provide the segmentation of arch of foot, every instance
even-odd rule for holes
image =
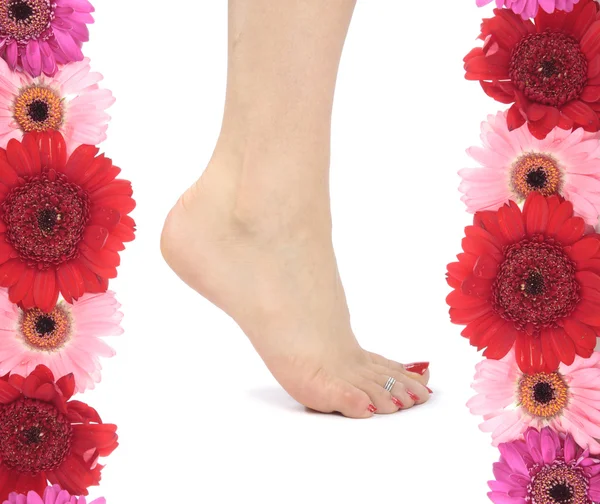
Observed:
[[[116,277],[122,251],[135,238],[135,222],[129,215],[135,207],[131,183],[119,177],[121,170],[96,146],[105,139],[108,117],[105,110],[115,101],[110,92],[99,88],[100,74],[91,72],[91,63],[82,52],[95,7],[87,0],[0,0],[0,148],[0,353],[0,366],[9,373],[0,378],[0,502],[18,504],[57,504],[66,502],[85,504],[89,489],[99,484],[105,458],[117,448],[117,425],[104,423],[97,411],[82,401],[71,401],[72,395],[95,387],[101,380],[100,358],[115,355],[105,338],[122,334],[120,306],[108,282]],[[104,504],[104,497],[90,503]]]
[[[461,251],[447,269],[447,281],[452,290],[447,298],[451,322],[465,326],[461,333],[483,354],[472,387],[477,393],[467,404],[473,414],[482,416],[481,430],[491,433],[492,444],[500,450],[488,496],[495,504],[592,504],[600,502],[600,429],[596,426],[600,413],[600,355],[595,349],[600,330],[600,235],[596,230],[600,213],[600,48],[600,4],[594,0],[499,0],[480,28],[481,44],[464,57],[465,78],[479,83],[486,94],[507,107],[482,123],[481,144],[467,150],[477,165],[460,170],[462,198],[474,220],[466,229]],[[492,0],[477,0],[481,8]]]

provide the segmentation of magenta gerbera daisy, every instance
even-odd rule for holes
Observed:
[[[579,447],[570,435],[562,436],[548,428],[538,431],[532,428],[524,434],[524,439],[499,445],[501,456],[500,461],[494,464],[494,472],[495,480],[488,482],[491,490],[488,496],[496,504],[593,504],[600,501],[600,460],[590,456],[588,451]]]
[[[571,366],[561,364],[557,370],[551,373],[526,374],[519,370],[513,350],[503,360],[484,360],[478,364],[474,382],[472,387],[478,394],[468,402],[468,406],[473,414],[484,416],[484,421],[479,427],[485,432],[491,432],[494,445],[519,439],[529,426],[541,429],[547,426],[558,432],[571,434],[578,444],[596,454],[600,454],[600,443],[595,439],[600,437],[600,352],[594,352],[588,360],[577,356]]]
[[[68,491],[64,490],[58,485],[54,485],[46,488],[41,496],[36,491],[31,491],[26,494],[11,493],[3,504],[86,504],[87,502],[85,497],[80,497],[72,496]],[[98,498],[88,503],[91,504],[106,504],[106,500],[103,498]]]
[[[98,294],[87,294],[71,304],[60,301],[51,312],[43,312],[36,308],[23,310],[9,301],[7,290],[0,288],[0,375],[11,373],[27,376],[40,364],[49,368],[55,376],[63,376],[73,372],[77,393],[92,388],[101,380],[101,365],[98,357],[112,357],[115,351],[103,341],[102,337],[122,334],[120,305],[116,300],[113,292]]]
[[[495,0],[495,3],[498,8],[506,7],[522,17],[524,19],[528,19],[534,17],[538,12],[540,7],[546,12],[550,14],[557,10],[569,12],[573,10],[574,5],[580,1],[578,0]],[[481,7],[490,3],[494,0],[476,0],[477,6]]]
[[[60,64],[83,60],[82,46],[89,38],[87,24],[93,23],[92,13],[94,9],[88,0],[0,0],[0,56],[5,59],[12,70],[23,70],[35,77],[44,74],[51,76],[55,74]]]
[[[53,78],[42,76],[34,78],[23,72],[11,72],[4,61],[0,59],[0,148],[6,148],[8,141],[14,138],[21,140],[24,134],[33,131],[57,130],[63,134],[70,152],[79,145],[97,145],[106,139],[106,132],[110,118],[106,111],[115,101],[111,91],[98,87],[103,75],[91,71],[89,59],[64,65]]]
[[[463,179],[459,189],[464,195],[462,199],[471,213],[481,210],[496,210],[509,201],[523,202],[531,192],[536,191],[546,196],[559,194],[573,203],[575,213],[583,217],[589,225],[596,225],[600,211],[600,134],[586,132],[581,128],[570,130],[555,128],[542,140],[532,135],[526,125],[511,131],[507,125],[507,112],[500,112],[495,115],[490,115],[481,126],[482,147],[472,147],[467,150],[470,156],[482,166],[478,168],[466,168],[458,172]]]

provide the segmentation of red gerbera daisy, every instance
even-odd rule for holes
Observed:
[[[0,148],[0,287],[8,287],[10,300],[26,309],[37,307],[47,312],[53,310],[60,292],[67,302],[76,300],[85,293],[99,293],[107,290],[108,280],[117,276],[116,268],[120,262],[119,252],[124,249],[124,243],[134,239],[135,222],[127,215],[135,207],[130,181],[115,179],[120,172],[105,155],[97,156],[97,147],[85,145],[78,147],[68,159],[65,141],[58,131],[34,132],[25,135],[22,141],[10,140],[6,150]]]
[[[485,348],[484,357],[501,360],[515,345],[517,363],[524,373],[555,372],[560,362],[571,365],[576,354],[586,358],[592,355],[600,329],[600,234],[592,233],[584,236],[584,220],[573,216],[573,205],[558,196],[545,197],[535,191],[527,198],[523,211],[512,201],[495,211],[483,211],[475,214],[473,225],[465,228],[466,237],[462,241],[463,253],[457,255],[459,261],[448,265],[448,282],[455,290],[447,297],[452,322],[467,325],[461,334],[480,350]]]
[[[527,121],[531,133],[538,138],[544,138],[556,126],[565,129],[581,127],[588,131],[598,131],[600,126],[600,6],[595,0],[581,0],[570,13],[556,11],[552,15],[540,10],[534,20],[524,20],[509,9],[495,9],[493,18],[483,20],[480,37],[484,42],[483,48],[474,48],[464,59],[467,80],[479,80],[485,92],[501,103],[512,104],[508,116],[509,129],[519,128]]]
[[[79,401],[68,401],[74,392],[75,383],[72,373],[55,382],[53,375],[47,367],[40,365],[27,378],[14,374],[0,379],[0,501],[4,501],[10,492],[25,493],[32,490],[41,494],[49,481],[60,486],[75,495],[87,495],[89,486],[100,484],[102,466],[98,464],[99,457],[108,456],[118,445],[115,425],[103,424],[98,414],[94,409]]]

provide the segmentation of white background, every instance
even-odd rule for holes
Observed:
[[[475,504],[486,502],[487,482],[498,454],[464,405],[472,393],[470,386],[478,354],[449,322],[446,303],[445,265],[459,252],[464,227],[471,220],[459,199],[457,170],[471,163],[463,150],[479,142],[480,120],[503,107],[484,95],[478,84],[463,79],[462,58],[477,42],[480,20],[492,11],[475,7],[475,0],[439,1],[359,0],[342,61],[334,113],[332,183],[336,248],[357,334],[364,347],[403,362],[431,360],[433,397],[430,403],[407,412],[360,421],[308,412],[280,389],[235,323],[184,285],[168,270],[159,253],[159,235],[165,216],[181,192],[201,174],[211,154],[220,125],[226,78],[226,1],[96,0],[96,23],[84,51],[117,97],[105,151],[134,183],[137,202],[138,239],[124,253],[119,279],[111,284],[123,305],[126,335],[112,339],[119,355],[105,362],[103,383],[83,397],[106,421],[119,424],[120,446],[106,461],[101,487],[92,489],[91,497],[105,495],[109,504],[176,502],[221,504],[249,502],[273,503],[402,502]]]

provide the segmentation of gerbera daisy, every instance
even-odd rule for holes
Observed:
[[[88,41],[89,35],[87,25],[94,22],[91,14],[94,10],[88,0],[0,0],[0,56],[5,59],[12,70],[22,69],[33,76],[39,76],[42,72],[50,76],[56,73],[58,64],[63,64],[84,59],[81,49],[84,42]]]
[[[570,435],[564,437],[548,428],[544,428],[540,432],[532,428],[525,433],[524,440],[501,444],[499,448],[501,455],[500,461],[494,464],[494,472],[495,480],[488,483],[492,491],[487,495],[496,504],[592,504],[600,500],[600,460],[589,456],[589,452],[578,446]]]
[[[86,294],[71,305],[61,300],[49,314],[34,307],[24,311],[10,301],[6,289],[0,289],[0,375],[11,373],[27,376],[40,364],[47,366],[55,376],[63,376],[72,372],[75,378],[76,392],[82,392],[95,386],[101,379],[101,367],[99,357],[112,357],[115,351],[103,341],[100,336],[122,335],[120,306],[112,292],[97,294]]]
[[[98,464],[98,458],[110,455],[118,445],[115,425],[103,423],[94,409],[79,401],[69,401],[74,392],[74,379],[72,373],[55,381],[50,369],[40,365],[27,378],[14,374],[0,379],[0,500],[6,499],[10,493],[43,492],[49,481],[59,485],[70,493],[76,495],[88,495],[88,486],[99,485],[102,466]]]
[[[520,371],[515,361],[514,352],[511,351],[503,360],[484,360],[478,364],[473,388],[478,394],[470,400],[467,404],[473,414],[482,415],[485,421],[479,426],[485,432],[491,432],[494,446],[517,439],[530,427],[541,429],[547,426],[558,432],[571,434],[576,442],[582,447],[588,449],[594,454],[600,454],[600,443],[594,438],[600,438],[600,352],[595,352],[588,360],[577,356],[571,367],[561,364],[556,372],[550,373],[525,374]]]
[[[579,3],[579,0],[495,0],[496,5],[498,8],[505,7],[520,15],[524,19],[528,19],[533,17],[537,14],[540,6],[545,12],[550,14],[557,10],[571,12],[575,4]],[[492,2],[494,0],[476,0],[477,6],[481,7]]]
[[[458,172],[463,179],[459,190],[465,194],[462,199],[471,213],[481,210],[495,210],[512,199],[520,204],[534,190],[546,195],[560,194],[573,203],[576,214],[582,216],[589,225],[596,225],[600,211],[600,152],[598,148],[600,137],[599,133],[587,133],[581,128],[571,131],[555,128],[542,140],[535,138],[525,125],[513,131],[509,130],[506,120],[506,112],[490,115],[481,127],[481,139],[484,147],[471,147],[467,152],[482,166],[478,168],[467,168]]]
[[[86,293],[98,293],[107,291],[108,279],[116,277],[116,268],[120,263],[119,251],[124,250],[124,243],[134,239],[134,222],[127,214],[135,208],[130,181],[115,179],[120,171],[107,157],[97,156],[98,148],[86,145],[80,146],[67,158],[65,140],[59,132],[26,133],[22,142],[12,139],[5,150],[0,148],[0,286],[8,288],[11,301],[26,310],[36,307],[48,313],[55,308],[60,293],[69,304]]]
[[[31,491],[26,494],[11,493],[8,498],[3,504],[86,504],[86,498],[71,496],[66,490],[62,490],[59,485],[53,485],[46,488],[42,494],[38,494],[37,492]],[[106,504],[106,500],[103,498],[98,498],[88,504]]]
[[[100,74],[91,72],[89,59],[64,65],[53,78],[43,76],[35,78],[20,72],[11,72],[4,61],[0,59],[0,147],[5,148],[11,138],[21,139],[24,133],[32,131],[59,130],[64,136],[70,150],[82,144],[96,145],[106,139],[106,131],[111,117],[104,111],[114,103],[114,97],[109,90],[101,89],[98,84],[103,79]]]
[[[573,216],[573,204],[557,196],[545,197],[534,191],[527,198],[522,212],[513,200],[496,211],[483,211],[475,214],[473,225],[465,228],[466,237],[462,241],[464,253],[458,255],[458,262],[448,264],[448,282],[454,290],[447,298],[452,322],[467,325],[461,334],[479,349],[485,348],[484,357],[501,360],[515,345],[517,364],[524,373],[555,372],[560,362],[571,365],[576,354],[586,358],[592,355],[600,325],[600,235],[594,232],[584,236],[585,223],[582,218]]]
[[[532,134],[538,138],[543,138],[555,127],[566,129],[582,127],[587,131],[599,131],[600,124],[600,23],[595,22],[598,18],[599,4],[593,0],[581,0],[570,13],[558,12],[550,15],[541,10],[533,22],[522,18],[508,9],[494,9],[495,17],[483,20],[480,38],[484,40],[483,48],[474,48],[464,59],[467,80],[479,80],[485,92],[502,103],[512,104],[508,114],[508,129],[516,129],[526,122]]]

